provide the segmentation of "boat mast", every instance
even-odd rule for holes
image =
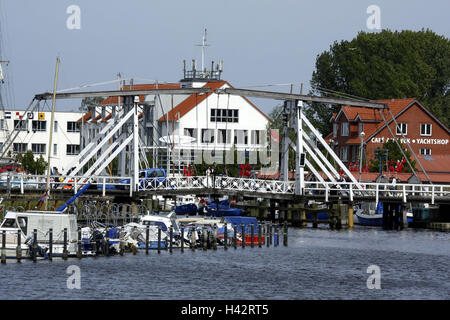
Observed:
[[[50,125],[50,132],[49,141],[48,156],[47,175],[46,188],[47,192],[47,196],[49,195],[50,177],[50,172],[51,168],[50,164],[51,156],[52,144],[52,140],[54,121],[55,104],[56,98],[56,93],[58,77],[60,60],[57,56],[56,62],[56,66],[54,82],[53,96],[52,105],[52,109]],[[46,198],[45,200],[45,210],[47,210],[48,205],[48,201]]]

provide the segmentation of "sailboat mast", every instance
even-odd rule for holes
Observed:
[[[47,192],[49,191],[50,183],[50,175],[51,165],[50,165],[52,146],[52,141],[54,122],[54,115],[55,109],[56,93],[57,85],[59,69],[60,60],[57,56],[56,62],[56,66],[54,83],[53,96],[52,105],[52,109],[50,125],[50,132],[49,141],[48,156],[47,175],[46,188]],[[47,210],[48,201],[46,199],[45,204],[45,210]]]

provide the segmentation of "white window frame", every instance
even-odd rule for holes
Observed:
[[[421,148],[420,150],[420,154],[423,155],[431,155],[431,148]]]
[[[341,125],[341,136],[349,136],[349,122],[342,122]]]
[[[348,161],[348,146],[342,146],[340,150],[341,160],[344,161]],[[345,153],[345,157],[344,156]],[[344,151],[345,149],[345,152]]]
[[[396,130],[396,135],[402,135],[402,133],[403,132],[403,135],[407,135],[407,123],[397,123]],[[399,125],[400,127],[401,128],[402,132],[400,132],[399,131]],[[402,129],[404,128],[405,130]]]
[[[46,153],[46,144],[36,143],[32,143],[31,145],[31,149],[33,153],[33,154],[37,154],[41,155]]]
[[[423,136],[431,136],[432,134],[432,123],[420,123],[420,135]],[[422,128],[427,128],[425,127],[429,126],[429,134],[425,133],[423,133]],[[427,131],[426,129],[425,132]]]

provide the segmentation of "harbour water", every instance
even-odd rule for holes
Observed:
[[[33,262],[25,261],[19,264],[12,260],[0,266],[0,299],[166,299],[170,300],[213,299],[239,300],[254,299],[286,300],[296,299],[450,299],[450,234],[423,230],[385,231],[381,229],[355,226],[353,230],[332,231],[326,228],[289,229],[289,242],[287,247],[283,247],[281,238],[278,247],[223,249],[193,252],[187,249],[182,253],[177,249],[172,253],[151,251],[147,257],[142,249],[135,255],[90,258]],[[67,268],[73,264],[80,268],[80,289],[69,289],[67,285],[68,277]],[[366,271],[371,264],[380,267],[380,289],[368,289],[367,280],[371,274]]]

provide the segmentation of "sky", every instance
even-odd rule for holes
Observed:
[[[335,1],[313,0],[166,0],[162,1],[144,0],[70,0],[0,0],[0,58],[11,62],[4,68],[6,80],[2,92],[6,109],[25,109],[35,94],[53,90],[56,56],[60,56],[61,62],[58,83],[58,90],[115,80],[119,71],[123,78],[145,79],[149,81],[135,80],[135,84],[157,80],[161,82],[178,82],[182,77],[182,60],[186,60],[189,68],[191,59],[197,59],[197,65],[201,64],[201,42],[203,31],[207,27],[207,40],[206,65],[210,67],[211,61],[224,60],[224,70],[222,77],[235,87],[288,92],[290,83],[294,84],[294,93],[299,91],[300,83],[304,83],[304,94],[308,91],[317,55],[328,49],[336,41],[353,39],[359,31],[380,32],[376,29],[369,29],[366,22],[373,14],[367,12],[368,6],[375,5],[380,9],[380,25],[382,29],[399,30],[418,30],[426,28],[449,38],[450,24],[448,17],[450,10],[450,0],[345,0]],[[56,106],[57,111],[78,110],[80,100],[58,100]],[[69,29],[66,20],[72,21],[73,13],[66,10],[73,5],[79,6],[80,28]],[[272,100],[252,100],[268,114],[279,102]],[[108,85],[93,87],[89,90],[112,90],[117,88],[117,82]]]

